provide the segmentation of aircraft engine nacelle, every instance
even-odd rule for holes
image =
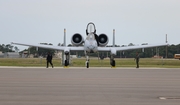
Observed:
[[[105,34],[100,34],[98,37],[99,46],[103,47],[107,45],[109,40],[107,35]]]
[[[84,38],[82,37],[83,36],[78,33],[77,33],[73,35],[71,39],[71,43],[75,46],[79,46],[80,45],[84,42]]]

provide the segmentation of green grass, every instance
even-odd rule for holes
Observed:
[[[46,59],[32,58],[0,58],[0,66],[19,66],[30,67],[28,66],[33,67],[37,67],[35,66],[40,67],[46,66]],[[56,59],[58,60],[54,60],[54,66],[57,66],[57,63],[59,67],[60,65],[60,60]]]
[[[45,58],[39,59],[41,58],[0,58],[0,66],[14,66],[31,67],[46,67],[46,60]],[[180,60],[174,59],[163,59],[145,58],[141,58],[139,63],[140,67],[151,67],[168,68],[180,68]],[[116,58],[116,67],[135,67],[136,65],[134,58],[120,58],[122,59]],[[90,58],[90,67],[110,67],[110,59],[98,60],[98,58]],[[70,67],[85,67],[85,58],[79,58],[81,59],[75,58],[77,59],[72,59]],[[54,58],[53,61],[54,66],[57,67],[62,67],[60,59]]]

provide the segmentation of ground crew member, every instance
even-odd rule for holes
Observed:
[[[47,66],[48,69],[49,64],[50,63],[53,69],[52,58],[52,54],[48,53],[47,58],[46,56]]]
[[[137,51],[136,56],[134,60],[136,60],[136,66],[137,64],[136,68],[139,68],[139,53]]]

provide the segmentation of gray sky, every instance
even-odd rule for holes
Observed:
[[[136,44],[149,43],[153,44],[160,43],[164,43],[166,33],[168,36],[168,40],[169,44],[180,44],[180,12],[179,14],[180,6],[180,0],[0,0],[0,44],[9,44],[10,42],[33,43],[35,44],[40,43],[51,43],[56,46],[59,43],[63,43],[63,39],[64,27],[67,31],[66,36],[67,34],[67,44],[71,43],[71,36],[75,33],[79,33],[85,37],[86,37],[85,32],[86,26],[89,22],[93,22],[96,26],[97,34],[104,33],[108,35],[109,39],[109,45],[113,44],[112,43],[112,37],[113,29],[117,30],[116,31],[116,45],[127,45],[130,43]],[[17,46],[22,50],[27,47]]]

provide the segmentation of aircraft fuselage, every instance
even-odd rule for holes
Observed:
[[[97,51],[98,45],[97,44],[97,40],[96,42],[95,37],[93,33],[89,33],[84,43],[84,48],[85,52],[92,53],[98,52]]]

